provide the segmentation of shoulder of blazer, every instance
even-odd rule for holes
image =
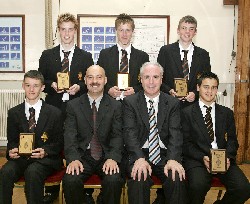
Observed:
[[[136,47],[131,46],[131,53],[132,53],[136,52],[137,54],[144,55],[149,55],[147,53],[141,50],[134,48]]]
[[[74,54],[77,54],[75,55],[80,54],[90,56],[92,56],[91,53],[81,49],[77,46],[75,46]]]
[[[194,47],[194,52],[195,52],[199,54],[207,53],[209,52],[204,49],[195,45],[196,44],[192,43]]]
[[[25,110],[25,103],[23,103],[25,102],[21,103],[17,105],[16,106],[11,108],[11,109],[8,110],[9,113],[14,113],[22,111],[24,112]]]
[[[106,48],[102,50],[101,51],[101,52],[108,53],[117,53],[118,52],[118,48],[117,45],[113,45],[112,47]]]

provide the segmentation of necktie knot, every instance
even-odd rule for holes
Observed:
[[[211,113],[212,107],[211,106],[209,107],[205,105],[204,106],[206,109],[206,113]]]
[[[35,114],[35,109],[32,107],[29,108],[29,113],[31,114]]]
[[[122,51],[122,55],[125,56],[127,56],[127,51],[124,49],[120,50]]]
[[[187,58],[187,55],[189,50],[182,50],[182,51],[184,54],[184,58]]]
[[[71,51],[62,51],[64,54],[64,58],[68,58],[69,55]]]
[[[95,99],[92,103],[92,109],[95,108],[96,108],[96,104]]]

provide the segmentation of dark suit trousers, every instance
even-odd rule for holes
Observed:
[[[227,190],[223,198],[220,203],[225,204],[243,204],[250,196],[250,186],[249,182],[244,174],[241,170],[237,165],[231,165],[226,174],[219,174],[213,175],[207,172],[206,167],[195,167],[187,171],[188,182],[188,186],[189,204],[203,204],[205,197],[211,186],[211,181],[213,176],[218,177],[225,186]]]
[[[166,199],[165,203],[168,204],[185,204],[186,202],[186,195],[185,182],[180,182],[178,173],[175,174],[175,181],[172,180],[172,173],[170,170],[168,173],[168,177],[164,174],[164,170],[166,157],[162,153],[165,150],[161,149],[161,161],[156,165],[154,165],[148,161],[148,152],[146,149],[144,152],[145,157],[151,166],[152,170],[152,174],[156,176],[160,179],[163,184],[163,188],[165,197]],[[150,176],[147,176],[147,178],[145,182],[142,178],[141,181],[135,180],[134,180],[130,177],[129,177],[128,182],[128,194],[129,204],[149,204],[150,202],[150,188],[153,184],[153,182]],[[129,174],[128,176],[130,176],[134,164],[130,164]],[[142,177],[143,179],[143,174]]]
[[[65,195],[65,199],[67,204],[82,204],[84,200],[83,187],[83,182],[87,180],[91,175],[96,174],[100,176],[102,181],[101,186],[102,184],[102,193],[104,204],[120,204],[120,199],[121,193],[124,183],[121,177],[120,172],[112,175],[106,175],[102,170],[103,165],[105,161],[103,157],[97,161],[93,159],[90,155],[90,151],[88,149],[85,154],[82,158],[82,161],[84,169],[83,172],[78,175],[65,174],[63,181],[63,187]]]
[[[28,204],[42,204],[44,192],[44,181],[46,177],[53,173],[54,170],[51,167],[43,165],[37,162],[33,159],[28,160],[21,158],[14,160],[10,160],[4,165],[0,171],[0,204],[12,204],[12,199],[14,184],[20,177],[24,175],[25,179],[25,193]]]

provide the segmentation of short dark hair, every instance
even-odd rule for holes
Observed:
[[[40,80],[43,85],[44,83],[44,78],[41,72],[40,72],[36,70],[31,70],[29,71],[24,74],[24,79],[23,80],[24,82],[26,78],[31,78],[35,79]]]
[[[197,21],[193,16],[189,15],[185,16],[184,17],[180,19],[178,27],[179,30],[180,28],[181,23],[185,22],[186,23],[194,24],[195,26],[195,31],[197,28]]]
[[[78,27],[78,22],[76,18],[73,14],[68,13],[64,13],[60,15],[57,20],[57,26],[59,30],[61,24],[64,22],[70,22],[74,23],[74,27],[77,31]]]
[[[116,18],[115,23],[115,29],[117,30],[119,25],[122,24],[127,24],[125,23],[131,24],[132,30],[136,29],[135,28],[134,20],[133,19],[130,15],[123,13],[121,14]]]
[[[202,72],[201,74],[197,79],[197,85],[200,87],[202,83],[203,80],[208,78],[210,79],[214,79],[216,80],[218,85],[216,86],[219,86],[219,79],[218,77],[215,73],[207,71],[206,72]]]

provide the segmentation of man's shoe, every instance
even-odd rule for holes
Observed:
[[[84,195],[84,204],[95,204],[95,202],[92,196],[92,194],[89,194],[85,192]]]
[[[100,191],[99,195],[97,197],[97,204],[103,204],[103,202],[102,191]]]
[[[46,204],[52,204],[54,200],[56,200],[58,196],[58,193],[46,193],[43,199],[43,203]]]

